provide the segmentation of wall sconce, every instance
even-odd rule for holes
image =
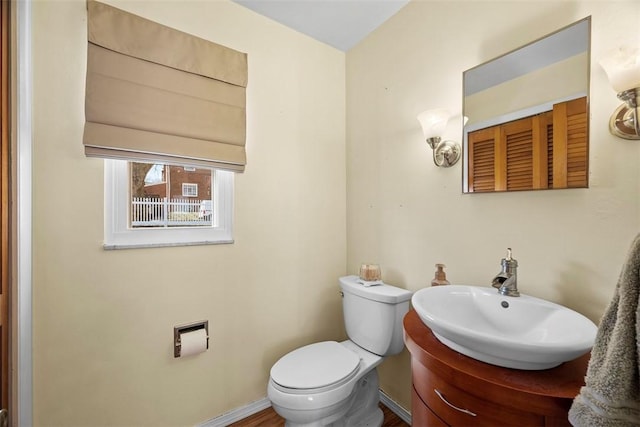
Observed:
[[[450,114],[446,109],[433,109],[427,110],[419,114],[417,118],[421,125],[426,141],[433,150],[433,159],[435,164],[439,167],[449,167],[455,164],[459,159],[461,155],[461,146],[456,142],[448,140],[441,140],[441,136],[447,124]]]
[[[640,95],[640,48],[633,49],[625,46],[612,51],[599,62],[608,76],[610,84],[617,93],[618,98],[626,103],[616,109],[610,119],[609,126],[610,132],[614,135],[625,139],[640,140],[640,117],[639,113]]]

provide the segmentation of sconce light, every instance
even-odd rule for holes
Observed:
[[[417,118],[421,125],[426,141],[433,150],[433,159],[435,164],[439,167],[449,167],[455,164],[459,160],[461,153],[461,145],[453,141],[445,140],[441,140],[441,136],[447,124],[450,115],[448,111],[444,109],[427,110],[419,114]]]
[[[614,135],[625,139],[640,140],[640,117],[639,113],[640,95],[640,48],[633,49],[625,46],[612,51],[599,62],[604,69],[611,85],[616,92],[619,99],[625,102],[613,112],[609,124],[610,132]]]

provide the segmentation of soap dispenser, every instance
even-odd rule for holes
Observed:
[[[446,278],[446,274],[444,271],[445,264],[435,264],[436,269],[435,276],[431,283],[432,286],[449,285],[450,283]]]

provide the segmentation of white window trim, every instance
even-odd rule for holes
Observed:
[[[17,155],[15,162],[16,169],[15,173],[17,198],[15,231],[17,229],[16,243],[17,247],[16,253],[17,259],[16,283],[12,284],[11,291],[15,291],[16,311],[11,315],[17,332],[10,364],[13,386],[9,388],[15,399],[9,410],[17,409],[12,416],[14,425],[33,426],[33,368],[32,321],[33,317],[32,296],[33,285],[32,280],[33,257],[32,238],[32,202],[33,188],[32,175],[33,171],[32,154],[33,117],[32,108],[33,103],[32,16],[32,0],[16,2],[16,13],[15,18],[17,40],[16,59],[16,89],[17,94],[15,111]]]
[[[108,250],[119,249],[216,244],[224,244],[233,243],[233,193],[234,173],[229,171],[215,170],[213,178],[214,212],[213,211],[214,226],[208,227],[145,228],[129,228],[129,178],[127,161],[104,159],[105,172],[104,205],[104,249]]]

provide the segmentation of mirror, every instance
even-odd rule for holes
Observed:
[[[588,110],[591,18],[588,17],[522,47],[464,72],[463,77],[463,114],[466,118],[463,130],[463,193],[588,187]]]

